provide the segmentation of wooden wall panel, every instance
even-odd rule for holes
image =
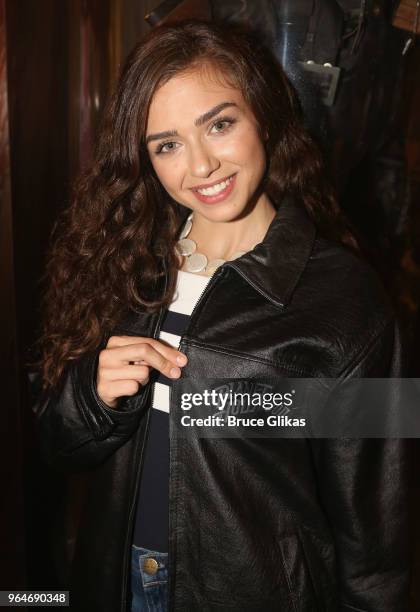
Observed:
[[[18,360],[15,289],[15,271],[13,247],[13,227],[10,170],[9,113],[7,78],[7,63],[8,53],[5,0],[0,0],[0,262],[0,289],[1,293],[0,308],[0,340],[2,379],[2,392],[0,476],[2,487],[2,498],[0,506],[0,546],[1,550],[0,577],[0,589],[5,590],[23,588],[25,583],[25,562],[23,509],[24,505],[23,492],[22,430],[20,397],[18,379]]]
[[[4,0],[7,16],[7,51],[11,184],[13,227],[9,234],[13,244],[16,304],[18,369],[22,422],[20,432],[24,439],[25,456],[24,471],[25,501],[25,522],[19,520],[19,528],[7,527],[12,538],[25,538],[27,552],[27,588],[48,588],[53,585],[53,574],[48,555],[48,528],[60,499],[61,479],[48,474],[40,462],[31,409],[25,366],[28,348],[35,338],[39,320],[39,281],[43,271],[45,250],[50,232],[58,211],[66,202],[68,191],[68,57],[67,34],[67,3],[50,0]],[[9,465],[15,463],[11,455]]]
[[[127,0],[0,0],[1,32],[1,160],[1,273],[2,357],[6,364],[6,413],[2,419],[7,435],[2,464],[9,469],[3,478],[9,492],[0,517],[6,538],[0,547],[7,558],[7,567],[1,572],[5,588],[23,588],[23,583],[10,582],[12,576],[24,580],[24,568],[27,568],[27,588],[52,588],[65,575],[68,559],[59,560],[60,543],[73,536],[70,530],[77,528],[77,497],[83,488],[83,478],[66,478],[48,471],[40,458],[25,365],[28,350],[37,336],[40,317],[40,280],[44,270],[46,249],[53,224],[59,212],[69,201],[71,184],[81,168],[89,164],[100,116],[123,60],[136,41],[149,29],[143,16],[159,2]],[[75,499],[75,508],[62,513],[66,499]],[[22,445],[26,459],[22,467]],[[25,567],[24,544],[28,553]],[[8,132],[13,136],[8,148]],[[6,89],[6,68],[9,76]]]

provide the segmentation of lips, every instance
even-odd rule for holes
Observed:
[[[194,190],[193,191],[210,188],[220,184],[228,180],[234,176],[235,175],[229,175],[227,176],[211,183],[206,184],[198,185],[190,189]]]
[[[191,189],[198,200],[204,203],[211,204],[219,202],[227,198],[232,191],[236,182],[236,173],[223,179],[209,184],[197,186]]]

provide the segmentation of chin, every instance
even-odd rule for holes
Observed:
[[[229,222],[234,220],[238,218],[246,207],[245,205],[238,206],[238,205],[223,206],[220,204],[214,206],[214,209],[199,210],[198,212],[203,216],[208,219],[217,222]]]

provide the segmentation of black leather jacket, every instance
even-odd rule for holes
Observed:
[[[177,439],[170,437],[170,609],[178,612],[215,611],[305,611],[390,612],[406,610],[407,570],[406,545],[405,446],[402,440],[366,439]],[[301,206],[285,198],[264,239],[252,252],[222,266],[212,278],[195,308],[180,348],[189,358],[181,377],[324,377],[335,378],[400,376],[400,352],[393,314],[376,277],[370,268],[347,250],[321,238]],[[87,470],[88,485],[76,541],[70,583],[71,609],[95,612],[122,612],[130,609],[129,564],[135,502],[149,416],[150,382],[134,396],[121,399],[118,411],[107,407],[96,394],[95,384],[98,350],[81,358],[69,369],[63,384],[37,407],[41,440],[46,458],[59,470]],[[113,335],[158,336],[162,313],[131,315],[115,328]]]

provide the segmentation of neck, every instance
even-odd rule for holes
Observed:
[[[195,212],[193,216],[193,226],[188,237],[197,242],[198,250],[211,259],[220,258],[227,260],[235,253],[239,251],[248,251],[264,239],[268,228],[276,213],[274,208],[268,197],[263,194],[250,212],[234,220],[218,222],[212,221]]]

